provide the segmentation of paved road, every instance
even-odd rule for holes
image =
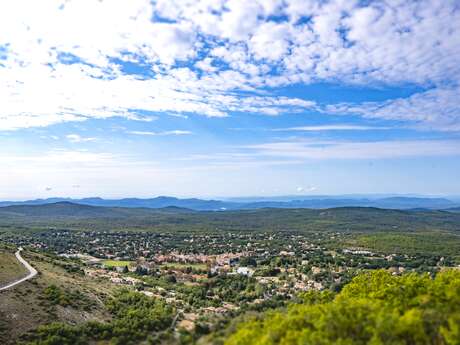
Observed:
[[[36,275],[37,275],[37,271],[25,260],[24,260],[20,254],[23,249],[19,248],[15,255],[18,260],[19,261],[28,269],[29,273],[26,277],[20,279],[8,284],[8,285],[1,287],[0,286],[0,291],[8,289],[13,287],[23,282],[32,278]]]

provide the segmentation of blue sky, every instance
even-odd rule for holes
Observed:
[[[264,195],[303,195],[365,193],[411,193],[435,195],[460,195],[460,9],[457,1],[395,1],[391,3],[379,1],[230,0],[144,1],[18,1],[0,6],[0,200],[58,196],[149,197],[160,195],[214,197]]]

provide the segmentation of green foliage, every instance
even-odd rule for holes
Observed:
[[[253,257],[242,257],[240,260],[240,266],[248,266],[255,267],[257,266],[257,262],[255,258]]]
[[[187,286],[183,285],[176,288],[176,291],[182,294],[187,303],[194,307],[220,306],[222,301],[224,301],[236,304],[240,304],[243,302],[249,302],[255,299],[260,298],[264,295],[265,287],[257,282],[254,278],[241,275],[232,275],[226,276],[217,276],[209,279],[199,286]]]
[[[323,291],[319,292],[315,290],[309,290],[309,291],[299,294],[300,303],[310,305],[322,303],[326,303],[332,301],[335,297],[333,292],[328,290]]]
[[[109,267],[126,267],[132,264],[132,261],[111,260],[110,260],[105,260],[102,262],[104,266]]]
[[[442,326],[441,327],[440,331],[443,338],[444,338],[447,345],[460,345],[460,313],[456,313],[451,317],[448,318],[448,327]]]
[[[37,329],[33,337],[34,339],[27,344],[32,345],[84,345],[88,343],[86,335],[80,332],[78,328],[70,326],[65,324],[59,323],[52,323],[52,324],[41,326]]]
[[[241,325],[236,332],[226,341],[225,345],[266,345],[275,344],[290,345],[311,344],[324,345],[333,344],[348,345],[370,344],[374,345],[387,344],[401,345],[406,344],[459,344],[460,306],[460,271],[443,271],[433,279],[426,275],[411,274],[400,276],[393,276],[385,271],[376,271],[356,276],[333,300],[330,293],[307,293],[300,297],[302,304],[294,304],[284,311],[269,312],[262,318],[255,318]]]
[[[93,304],[89,299],[78,290],[74,291],[68,291],[61,288],[55,285],[51,285],[43,290],[44,299],[52,305],[59,305],[65,307],[69,306],[78,309],[89,310],[92,308]]]
[[[163,301],[151,298],[137,292],[125,291],[121,291],[112,299],[107,304],[108,310],[112,313],[113,319],[110,323],[88,322],[79,326],[71,326],[60,323],[54,323],[39,327],[35,332],[27,337],[27,344],[34,345],[81,345],[91,343],[100,340],[109,340],[113,344],[135,344],[147,339],[153,335],[166,330],[171,326],[175,311]],[[59,300],[61,298],[55,287],[49,289],[48,294]]]
[[[431,231],[433,232],[407,233],[380,233],[360,235],[356,239],[357,245],[363,247],[382,252],[389,252],[405,254],[426,254],[450,256],[460,260],[460,237],[456,234]]]
[[[460,213],[435,211],[417,212],[413,211],[388,210],[372,208],[351,207],[335,208],[325,210],[305,209],[268,209],[246,210],[219,212],[194,212],[186,213],[166,212],[154,209],[114,208],[96,209],[82,205],[75,205],[76,209],[71,208],[68,213],[62,211],[59,206],[55,210],[51,205],[36,209],[39,215],[33,212],[23,213],[3,212],[0,218],[0,228],[7,230],[35,227],[45,229],[52,225],[56,228],[99,230],[105,231],[109,228],[116,230],[153,230],[161,227],[161,231],[212,232],[241,230],[250,231],[286,231],[293,230],[303,232],[329,231],[364,232],[389,231],[398,232],[402,229],[407,232],[438,229],[453,232],[458,231],[458,224],[460,220]],[[25,207],[19,207],[24,211]]]
[[[279,268],[276,268],[268,266],[269,267],[264,267],[259,269],[255,271],[255,276],[273,277],[278,276],[281,272]]]
[[[123,344],[128,343],[132,339],[141,339],[146,338],[149,333],[166,329],[172,324],[173,318],[173,309],[163,301],[151,298],[137,292],[123,291],[118,294],[115,298],[110,301],[107,306],[109,311],[114,315],[114,321],[112,322],[113,330],[113,335],[120,340]]]

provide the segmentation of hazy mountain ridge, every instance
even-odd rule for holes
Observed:
[[[107,207],[103,206],[95,206],[69,202],[67,201],[46,204],[24,205],[12,205],[0,207],[0,215],[6,217],[65,217],[88,218],[115,218],[139,216],[148,216],[154,213],[188,213],[195,212],[192,210],[171,206],[156,209],[148,208]]]
[[[316,197],[303,197],[298,199],[286,200],[280,200],[280,197],[274,197],[274,201],[264,197],[259,200],[256,198],[247,199],[254,201],[209,200],[194,198],[181,199],[176,197],[161,196],[157,197],[145,199],[135,198],[111,199],[104,199],[96,197],[79,199],[63,198],[38,199],[25,201],[6,201],[0,202],[0,206],[27,205],[41,205],[59,202],[69,202],[82,205],[112,207],[141,208],[152,208],[156,209],[161,208],[172,207],[183,208],[200,211],[232,210],[245,209],[254,209],[271,207],[274,208],[311,208],[315,209],[339,207],[372,207],[392,209],[452,209],[460,206],[460,202],[451,200],[446,198],[422,197],[402,196],[394,196],[379,198],[347,197],[341,198],[324,196],[320,198]]]

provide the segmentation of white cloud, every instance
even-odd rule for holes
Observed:
[[[54,167],[58,170],[64,170],[73,167],[81,166],[94,167],[102,167],[112,165],[116,157],[110,153],[105,153],[81,151],[71,151],[56,149],[54,149],[39,155],[22,155],[0,154],[0,158],[5,168],[10,168],[25,167],[28,165],[38,167]]]
[[[75,143],[87,142],[91,142],[96,140],[96,138],[90,137],[81,137],[80,135],[76,134],[68,134],[70,135],[66,135],[66,137],[70,142]]]
[[[460,141],[456,140],[398,140],[394,141],[357,142],[335,141],[299,141],[277,142],[248,146],[246,147],[251,153],[263,156],[302,159],[388,159],[390,158],[444,156],[460,156]]]
[[[460,87],[443,88],[432,89],[424,92],[417,93],[407,98],[400,98],[382,102],[368,102],[356,104],[344,103],[336,105],[327,106],[324,110],[325,112],[346,115],[360,115],[367,118],[375,118],[391,120],[411,121],[422,128],[428,128],[449,131],[460,131],[460,103],[458,99],[460,95]]]
[[[296,188],[296,192],[300,193],[311,192],[315,191],[318,189],[316,188],[317,187],[311,186],[305,188],[300,186]]]
[[[225,10],[221,16],[220,30],[222,38],[227,38],[233,41],[238,41],[247,40],[257,27],[259,19],[259,15],[262,13],[263,9],[257,1],[235,0],[225,2]]]
[[[128,131],[127,133],[135,135],[148,136],[172,136],[185,135],[189,135],[193,133],[191,131],[183,130],[171,130],[169,131],[162,131],[158,132],[146,131]]]
[[[314,131],[312,132],[319,131],[351,131],[384,130],[390,129],[392,127],[376,127],[372,126],[350,125],[319,125],[315,126],[304,126],[284,128],[277,128],[272,131],[307,131],[305,132]]]
[[[287,54],[286,53],[289,46],[290,32],[290,27],[287,23],[279,24],[271,22],[260,24],[249,42],[249,47],[257,59],[267,59],[271,61],[278,61]]]
[[[219,69],[217,67],[213,66],[212,65],[212,59],[209,57],[197,62],[195,65],[202,70],[206,72],[215,72]]]
[[[196,114],[212,117],[223,117],[236,110],[271,115],[315,109],[357,114],[363,116],[416,122],[421,125],[460,130],[458,96],[460,81],[460,13],[456,0],[437,1],[369,2],[334,0],[327,1],[271,0],[190,0],[184,1],[150,0],[76,1],[66,2],[47,0],[38,2],[20,0],[0,4],[0,130],[40,127],[71,121],[84,121],[90,118],[104,119],[115,116],[145,121],[156,118],[139,114],[139,110],[151,113]],[[315,82],[353,83],[368,85],[404,85],[408,83],[431,89],[408,98],[375,104],[350,104],[320,108],[310,102],[292,98],[281,98],[260,91],[264,88]],[[129,74],[116,62],[121,60],[147,67],[149,75]],[[240,90],[253,94],[242,96]],[[287,19],[274,21],[273,17]]]

